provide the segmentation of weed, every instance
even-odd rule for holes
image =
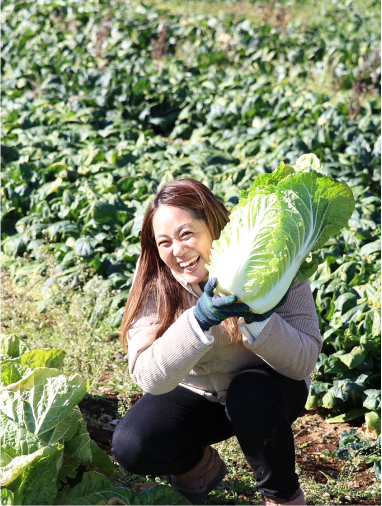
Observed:
[[[367,95],[377,91],[378,82],[380,79],[380,74],[381,70],[380,63],[381,56],[379,50],[374,50],[372,53],[363,55],[363,65],[360,67],[357,78],[352,83],[353,96],[349,104],[349,114],[352,119],[352,122],[354,122],[362,107],[362,98]]]
[[[86,318],[86,312],[80,290],[72,288],[65,291],[61,291],[60,296],[55,292],[44,304],[44,308],[41,312],[42,292],[46,285],[47,277],[38,273],[30,277],[28,286],[15,286],[10,279],[9,272],[4,271],[2,277],[2,329],[6,332],[11,332],[18,335],[22,340],[25,351],[37,348],[60,348],[66,352],[66,356],[64,366],[66,370],[77,372],[89,381],[92,390],[105,386],[115,385],[114,369],[118,367],[113,356],[123,349],[117,340],[110,342],[97,336]],[[121,372],[117,377],[121,382]],[[40,305],[40,312],[36,311]]]
[[[152,47],[151,51],[151,55],[154,60],[159,60],[163,59],[166,55],[168,51],[169,45],[169,41],[168,28],[165,24],[162,29],[158,34],[157,39],[151,39],[151,43]]]

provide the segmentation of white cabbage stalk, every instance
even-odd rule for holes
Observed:
[[[218,278],[217,293],[222,295],[235,294],[241,302],[246,302],[253,312],[263,314],[278,304],[298,275],[301,281],[313,274],[317,264],[304,261],[311,251],[321,248],[327,240],[345,226],[353,211],[355,203],[350,189],[345,183],[338,181],[318,170],[321,166],[315,155],[304,155],[295,168],[282,165],[272,174],[265,174],[257,178],[251,191],[243,193],[242,198],[231,214],[230,221],[222,232],[219,240],[213,242],[209,266],[210,278],[214,277]]]

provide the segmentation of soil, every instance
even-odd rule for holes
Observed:
[[[83,400],[79,403],[79,407],[87,423],[87,428],[91,439],[93,439],[98,445],[101,448],[110,454],[111,450],[111,442],[115,428],[111,427],[109,422],[118,419],[118,396],[111,393],[101,396],[96,396],[86,395]]]
[[[302,472],[305,476],[314,478],[317,483],[325,483],[330,479],[336,480],[339,474],[344,471],[345,460],[332,458],[331,455],[339,446],[339,438],[343,430],[348,430],[355,428],[359,434],[365,436],[366,429],[362,425],[363,419],[359,418],[346,423],[336,423],[330,424],[324,421],[330,411],[322,410],[313,411],[305,411],[296,421],[293,425],[293,429],[296,446],[296,460],[300,466]],[[371,472],[371,468],[361,464],[357,469],[352,468],[350,477],[352,484],[351,488],[355,491],[360,490],[365,490],[374,483],[375,474]],[[381,504],[381,497],[379,497],[377,503],[375,499],[369,500],[364,500],[360,499],[357,503],[344,500],[342,504]]]
[[[340,459],[331,458],[331,453],[339,447],[339,438],[343,430],[357,429],[360,434],[365,435],[365,429],[362,425],[362,419],[356,419],[348,423],[329,424],[324,421],[329,411],[323,410],[305,411],[296,421],[292,427],[296,444],[296,460],[305,476],[313,478],[318,483],[324,484],[330,479],[336,480],[339,475],[344,469],[345,462]],[[84,416],[87,421],[87,425],[90,436],[100,447],[110,454],[112,437],[115,429],[112,425],[118,418],[118,399],[116,394],[110,393],[105,393],[101,396],[95,396],[87,395],[79,405]],[[357,469],[352,469],[351,479],[353,491],[366,490],[374,481],[374,475],[369,468],[365,469],[361,466]],[[371,500],[361,498],[355,502],[347,502],[345,498],[342,504],[381,504],[381,497]],[[131,396],[130,401],[131,405],[138,401],[143,394],[138,393]]]
[[[113,435],[115,428],[113,422],[119,418],[118,409],[118,395],[113,393],[104,393],[102,396],[86,395],[83,400],[79,403],[79,407],[87,423],[87,428],[90,436],[98,445],[101,448],[110,454],[111,452],[111,444]],[[132,405],[142,397],[141,392],[130,396],[130,404]]]

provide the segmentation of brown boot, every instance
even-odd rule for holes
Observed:
[[[171,475],[170,480],[171,486],[182,494],[193,504],[202,505],[204,500],[212,490],[216,488],[223,479],[227,472],[226,466],[220,457],[217,451],[210,446],[203,447],[203,456],[200,462],[194,468],[187,472],[179,475]]]
[[[300,487],[296,492],[296,493],[291,496],[289,500],[272,498],[264,496],[263,497],[263,502],[260,504],[267,506],[274,506],[280,504],[282,504],[286,506],[293,505],[300,506],[306,506],[306,503],[304,493],[303,491]]]

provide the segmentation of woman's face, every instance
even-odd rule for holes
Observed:
[[[206,223],[202,220],[195,219],[189,210],[172,206],[163,205],[158,208],[153,217],[152,223],[156,242],[160,257],[166,265],[179,274],[188,282],[194,284],[202,282],[208,274],[208,272],[205,266],[209,261],[212,242]]]

